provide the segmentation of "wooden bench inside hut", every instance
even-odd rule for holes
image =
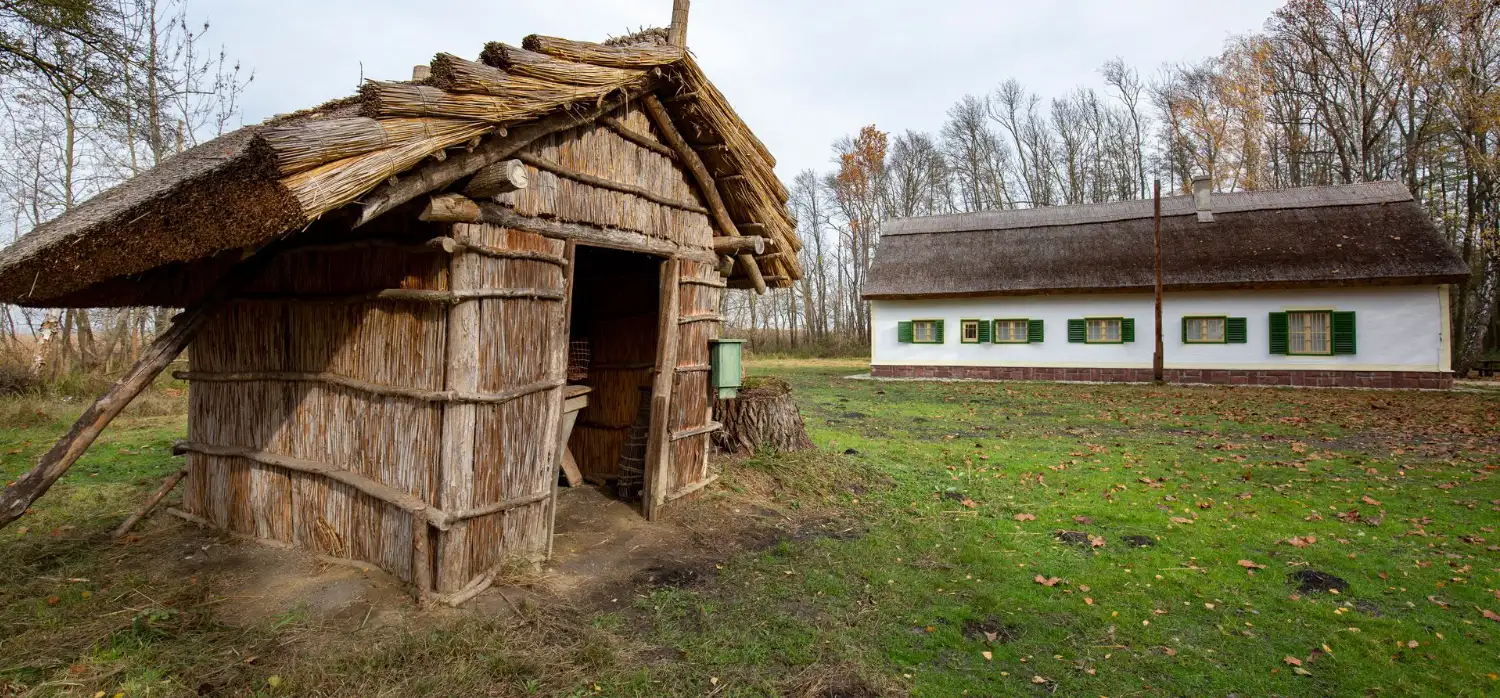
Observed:
[[[181,474],[179,516],[252,538],[380,565],[428,597],[457,602],[483,589],[506,560],[549,556],[559,483],[580,479],[640,508],[651,519],[712,481],[708,436],[714,429],[709,364],[724,288],[775,289],[799,279],[795,230],[772,158],[682,46],[686,20],[669,31],[649,30],[601,45],[532,35],[520,47],[490,43],[475,62],[442,53],[407,82],[369,81],[357,96],[245,128],[190,149],[32,232],[0,254],[0,298],[35,307],[163,306],[185,308],[138,363],[37,466],[0,496],[0,526],[16,518],[57,479],[119,411],[185,349],[190,364],[176,375],[190,382],[190,411]]]

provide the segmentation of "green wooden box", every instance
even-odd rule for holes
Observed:
[[[744,339],[719,339],[710,341],[711,388],[716,390],[719,398],[728,399],[736,397],[739,389],[743,385],[742,378],[743,373],[742,358]]]

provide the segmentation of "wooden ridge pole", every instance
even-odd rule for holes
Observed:
[[[195,306],[178,315],[168,329],[157,337],[132,367],[79,417],[67,433],[40,459],[35,467],[0,492],[0,529],[16,520],[76,462],[110,423],[136,397],[193,341],[209,320],[228,300],[259,275],[284,246],[282,241],[273,241],[226,272]]]
[[[668,32],[669,44],[681,48],[686,48],[686,36],[690,4],[690,0],[674,0],[671,21]]]
[[[667,142],[679,155],[679,160],[686,166],[699,189],[715,224],[725,236],[739,236],[739,231],[729,214],[717,189],[716,183],[699,156],[687,143],[675,126],[665,108],[655,95],[647,94],[642,101],[646,112]],[[768,288],[754,256],[742,251],[735,257],[746,272],[752,286],[758,294],[764,294]]]

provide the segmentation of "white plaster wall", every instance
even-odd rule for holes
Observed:
[[[1163,308],[1165,362],[1168,368],[1439,371],[1448,369],[1445,311],[1447,287],[1425,286],[1285,290],[1181,292],[1165,294]],[[872,302],[872,364],[885,365],[1147,368],[1152,364],[1154,308],[1151,294],[1076,294]],[[1337,356],[1286,356],[1269,354],[1269,312],[1303,309],[1355,311],[1357,354]],[[964,319],[1025,318],[1045,320],[1045,342],[1032,344],[961,344],[959,320]],[[1218,315],[1247,318],[1247,344],[1186,345],[1180,340],[1183,316]],[[1136,341],[1128,344],[1088,344],[1067,342],[1067,320],[1088,317],[1135,317]],[[899,343],[897,322],[914,319],[945,319],[945,344]]]

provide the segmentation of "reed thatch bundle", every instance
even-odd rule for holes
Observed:
[[[477,125],[488,129],[490,125],[451,119],[409,118],[377,119],[366,117],[348,117],[331,119],[267,130],[262,136],[275,152],[278,169],[285,177],[331,162],[371,152],[424,141],[442,141],[462,133],[472,134]]]
[[[474,121],[447,120],[452,127],[438,137],[410,141],[393,147],[336,160],[282,179],[281,183],[297,198],[307,218],[311,219],[354,201],[381,182],[418,164],[426,157],[481,136],[493,130],[494,124]]]
[[[394,82],[371,81],[361,88],[366,115],[376,116],[435,117],[509,123],[533,119],[566,104],[600,99],[612,90],[608,88],[570,86],[511,76],[508,85],[494,85],[492,93],[485,94],[448,92],[436,87]],[[631,88],[638,83],[626,83]]]
[[[609,46],[588,42],[581,42],[533,34],[523,39],[523,47],[528,50],[568,61],[618,68],[648,68],[674,64],[688,55],[683,49],[675,46],[650,44],[635,44],[627,46]]]
[[[601,68],[579,64],[563,64],[583,68],[610,71],[609,79],[579,85],[549,78],[515,74],[481,63],[466,60],[451,54],[439,53],[431,64],[433,85],[449,92],[474,93],[508,98],[573,100],[592,97],[637,83],[645,77],[645,71]]]
[[[719,132],[725,144],[758,154],[766,166],[774,168],[776,160],[769,150],[742,120],[724,96],[708,78],[701,68],[691,56],[686,56],[676,71],[682,82],[684,91],[697,93],[690,106],[695,110]]]
[[[618,85],[639,71],[560,60],[541,54],[499,42],[489,42],[481,53],[481,62],[515,75],[572,85],[587,86]]]

